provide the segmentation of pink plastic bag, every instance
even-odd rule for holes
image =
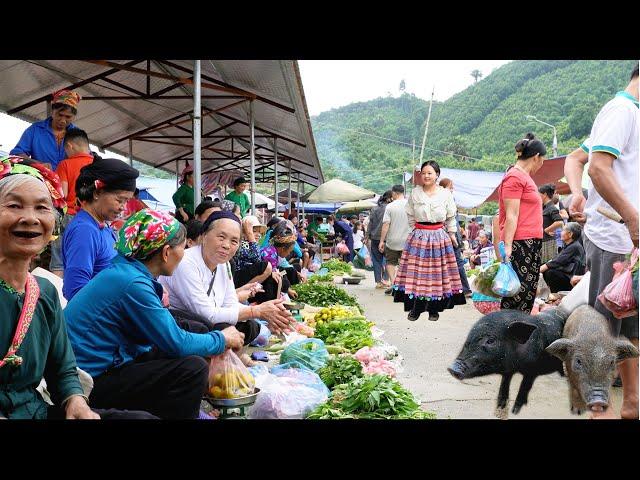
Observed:
[[[602,292],[597,298],[605,307],[613,313],[616,318],[622,318],[634,315],[638,313],[638,307],[633,294],[633,286],[631,269],[638,259],[638,250],[634,249],[630,262],[616,262],[613,266],[615,273],[612,281]]]
[[[350,253],[350,251],[345,242],[343,241],[341,241],[341,242],[337,244],[336,249],[337,253],[341,255],[346,255]]]

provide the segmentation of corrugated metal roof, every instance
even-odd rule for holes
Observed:
[[[9,114],[31,122],[47,118],[47,95],[62,88],[72,88],[83,96],[74,124],[87,132],[92,144],[129,156],[129,138],[133,137],[133,155],[135,159],[170,172],[181,171],[187,160],[192,164],[193,153],[192,128],[193,86],[188,83],[192,76],[193,61],[148,60],[103,62],[62,60],[2,60],[0,64],[0,108]],[[292,171],[299,174],[302,181],[315,186],[324,182],[319,162],[297,62],[289,60],[258,60],[252,61],[202,60],[202,172],[236,170],[249,172],[249,98],[253,98],[254,107],[257,181],[272,181],[274,137],[277,141],[280,176],[285,172],[290,159]]]

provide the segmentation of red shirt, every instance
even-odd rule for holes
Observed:
[[[504,226],[506,217],[504,203],[504,199],[520,199],[520,206],[516,229],[513,240],[537,239],[541,239],[543,235],[542,201],[536,185],[532,178],[527,174],[516,168],[511,168],[506,174],[501,183],[499,194],[499,219],[500,239],[504,241]]]
[[[81,168],[93,162],[94,158],[92,154],[79,154],[65,159],[58,164],[56,171],[61,181],[67,182],[68,186],[68,193],[66,197],[67,205],[67,214],[72,215],[77,214],[75,185]]]

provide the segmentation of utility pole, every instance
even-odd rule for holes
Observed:
[[[432,94],[429,109],[426,123],[425,132],[423,138],[420,156],[420,164],[421,164],[423,160],[423,156],[426,140],[428,131],[431,112],[435,89],[435,85],[434,85],[432,90]]]

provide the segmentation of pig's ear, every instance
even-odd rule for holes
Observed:
[[[537,327],[532,324],[524,322],[517,321],[510,324],[507,329],[507,337],[516,340],[518,343],[523,344],[527,342],[531,335]]]
[[[546,352],[558,358],[563,361],[565,360],[570,348],[573,344],[572,341],[566,338],[561,338],[551,343],[546,349],[545,348]]]
[[[628,358],[634,358],[639,356],[639,352],[637,348],[630,342],[626,340],[617,340],[616,344],[617,356],[617,361],[619,362]]]

